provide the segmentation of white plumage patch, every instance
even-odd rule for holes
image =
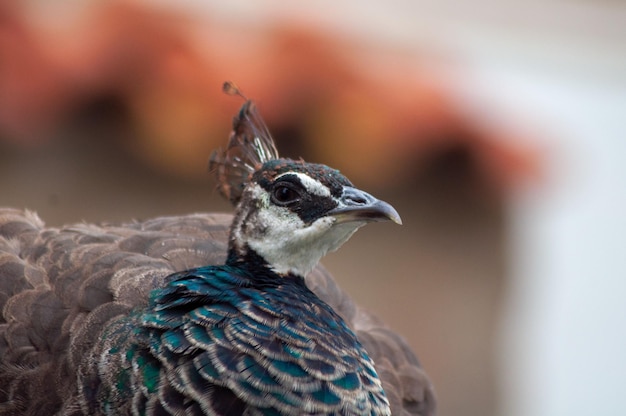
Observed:
[[[353,222],[336,224],[336,217],[323,217],[308,225],[302,221],[298,215],[287,208],[274,205],[269,202],[269,195],[263,188],[257,185],[252,185],[249,190],[252,194],[254,200],[258,201],[254,220],[250,222],[243,228],[236,230],[236,239],[241,243],[245,243],[259,255],[279,274],[293,273],[298,275],[305,276],[314,268],[322,257],[329,252],[336,250],[352,236],[356,230],[365,224],[365,222]],[[313,189],[319,191],[323,185],[305,175],[301,175],[311,180],[307,184]],[[254,223],[252,230],[247,228]]]
[[[331,197],[330,189],[317,180],[303,173],[299,172],[286,172],[286,173],[279,175],[276,179],[286,175],[293,175],[299,178],[301,183],[309,194],[315,195],[323,197]]]

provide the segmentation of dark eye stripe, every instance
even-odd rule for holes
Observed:
[[[276,177],[283,175],[281,178],[290,177],[297,180],[297,176],[288,174],[291,172],[298,173],[302,173],[320,182],[329,189],[332,195],[336,197],[340,197],[344,186],[352,186],[351,182],[337,170],[331,168],[325,165],[309,163],[287,159],[277,159],[264,163],[262,167],[253,174],[252,181],[257,183],[269,192]]]
[[[276,180],[275,184],[282,183],[284,182],[292,184],[301,188],[304,189],[304,187],[301,182],[299,177],[297,175],[293,174],[285,174],[281,176]]]
[[[300,178],[294,174],[285,174],[270,185],[270,189],[268,189],[272,202],[278,206],[282,206],[297,214],[304,223],[309,224],[322,217],[330,210],[337,206],[337,202],[331,197],[325,197],[309,193],[302,184]],[[299,195],[294,200],[282,201],[276,193],[279,188],[288,188],[293,192]]]
[[[337,202],[333,199],[329,197],[312,196],[307,193],[307,198],[303,198],[301,202],[290,209],[297,214],[304,223],[309,224],[326,215],[327,212],[333,209],[337,206]]]

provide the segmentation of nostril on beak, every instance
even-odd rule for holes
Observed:
[[[363,205],[367,204],[368,201],[364,197],[356,195],[352,196],[351,196],[347,199],[355,205]]]
[[[368,194],[360,190],[353,188],[348,187],[344,188],[344,192],[342,198],[345,204],[351,206],[366,206],[372,203],[374,199]]]

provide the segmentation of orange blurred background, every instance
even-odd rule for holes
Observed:
[[[234,80],[247,96],[255,100],[283,155],[331,165],[346,174],[356,185],[393,204],[403,217],[405,226],[371,225],[324,261],[347,291],[361,304],[376,312],[408,339],[437,387],[440,415],[496,415],[504,409],[499,332],[511,288],[512,195],[546,186],[551,154],[546,145],[553,130],[523,127],[523,117],[513,124],[506,109],[486,100],[468,99],[467,89],[475,80],[465,74],[473,65],[471,55],[449,46],[430,31],[414,30],[410,16],[392,8],[348,2],[324,3],[336,13],[284,5],[270,0],[249,5],[235,1],[228,7],[211,2],[77,1],[65,0],[52,5],[40,1],[0,3],[0,204],[36,210],[50,226],[81,221],[126,221],[160,215],[231,209],[219,196],[205,170],[210,152],[226,143],[232,119],[242,100],[221,93],[222,82]],[[406,6],[415,14],[415,25],[428,21],[429,3]]]

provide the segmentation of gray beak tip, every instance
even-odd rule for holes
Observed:
[[[395,209],[394,208],[395,213],[396,214],[392,216],[391,215],[389,219],[393,222],[399,225],[402,225],[403,223],[401,218]]]
[[[379,201],[375,203],[384,218],[382,219],[387,219],[399,225],[402,225],[402,220],[399,214],[395,208],[389,204],[383,201]]]
[[[331,211],[329,214],[333,215],[338,218],[340,222],[358,221],[373,222],[389,220],[397,224],[401,225],[402,221],[400,216],[393,206],[386,202],[378,199],[363,191],[350,187],[345,187],[342,199],[343,205]]]

